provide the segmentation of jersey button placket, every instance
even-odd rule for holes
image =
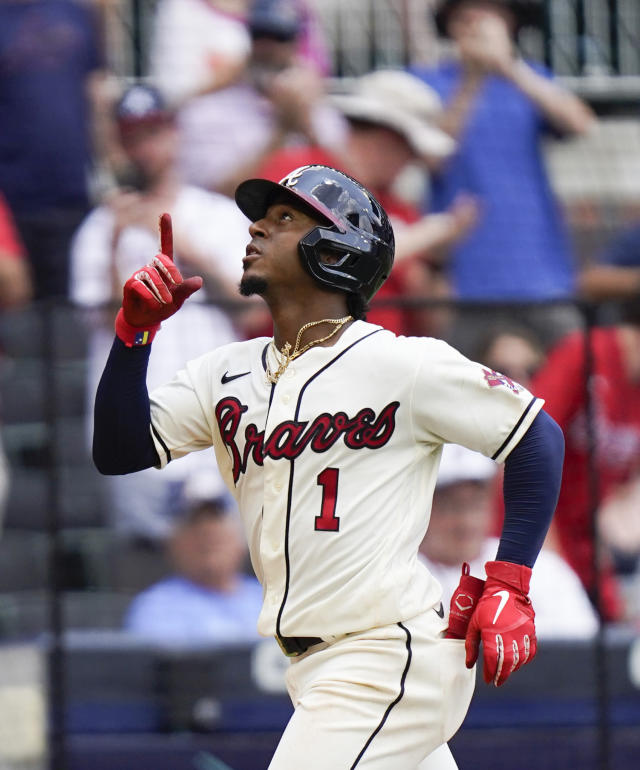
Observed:
[[[284,595],[286,580],[285,545],[284,547],[286,519],[289,465],[288,461],[276,460],[266,457],[264,463],[263,523],[260,552],[267,585],[266,599],[268,612],[274,630],[279,607]]]
[[[274,459],[267,454],[263,461],[263,522],[260,551],[266,578],[267,590],[265,600],[269,609],[270,621],[275,625],[278,611],[284,595],[286,580],[285,539],[289,478],[291,462],[285,458]],[[265,443],[277,427],[294,419],[296,399],[295,388],[295,377],[290,377],[287,369],[276,386],[276,393],[270,410],[265,428]]]

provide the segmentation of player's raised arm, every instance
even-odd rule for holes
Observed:
[[[150,433],[150,409],[146,383],[146,375],[151,343],[162,322],[179,310],[185,300],[202,286],[202,278],[195,277],[184,279],[173,262],[173,244],[171,218],[167,213],[160,217],[160,239],[161,251],[146,265],[132,275],[125,284],[123,292],[123,303],[116,318],[116,337],[97,390],[94,415],[93,458],[100,473],[113,475],[133,472],[158,464],[158,458]]]

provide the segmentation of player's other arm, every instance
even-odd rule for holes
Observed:
[[[196,277],[184,280],[172,261],[173,249],[170,217],[165,214],[160,220],[161,250],[150,263],[137,272],[126,282],[123,293],[123,304],[116,319],[116,336],[97,391],[94,412],[93,459],[98,470],[103,474],[114,475],[129,473],[160,464],[151,434],[150,404],[146,383],[146,377],[151,342],[162,321],[177,311],[188,297],[202,285],[202,278]]]
[[[505,518],[496,560],[486,564],[487,581],[472,617],[466,636],[467,665],[471,667],[477,661],[480,640],[483,644],[483,672],[485,680],[498,686],[504,683],[509,675],[534,657],[537,645],[534,622],[534,613],[528,594],[531,571],[548,530],[559,496],[564,456],[564,439],[560,426],[544,411],[540,411],[525,434],[509,455],[505,463],[504,484]]]
[[[564,438],[560,426],[545,410],[541,410],[519,442],[510,453],[505,462],[503,493],[505,506],[505,518],[498,551],[497,559],[532,568],[546,536],[559,497],[564,457]]]

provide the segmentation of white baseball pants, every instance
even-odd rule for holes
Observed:
[[[295,709],[269,766],[269,770],[411,770],[452,770],[456,765],[446,744],[462,723],[472,697],[476,672],[465,667],[464,641],[443,639],[446,623],[432,609],[408,621],[345,636],[326,646],[319,645],[292,661],[286,675],[287,687]]]

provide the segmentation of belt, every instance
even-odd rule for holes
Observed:
[[[276,635],[276,640],[285,654],[290,657],[295,657],[300,655],[307,651],[309,648],[317,644],[323,643],[326,640],[316,637],[284,637]]]

